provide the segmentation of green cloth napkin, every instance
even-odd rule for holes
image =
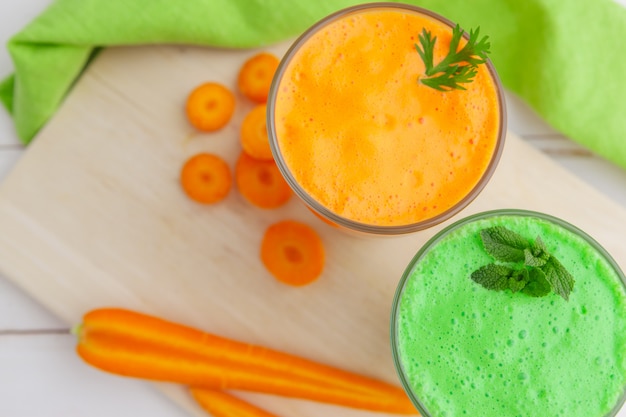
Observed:
[[[522,98],[556,129],[617,164],[626,167],[626,56],[623,49],[626,38],[626,8],[609,0],[405,0],[410,3],[428,8],[445,16],[467,29],[481,26],[481,34],[488,34],[492,42],[491,58],[505,86]],[[241,48],[263,46],[299,34],[317,20],[334,11],[361,2],[345,0],[58,0],[8,42],[8,48],[15,64],[15,73],[0,84],[0,98],[13,115],[18,136],[27,144],[54,113],[97,48],[113,45],[148,44],[190,44]]]

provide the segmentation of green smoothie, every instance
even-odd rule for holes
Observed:
[[[469,217],[447,228],[425,245],[408,267],[397,292],[392,317],[392,346],[398,371],[405,388],[424,416],[441,417],[479,416],[484,417],[545,417],[560,416],[601,417],[614,415],[623,401],[626,384],[626,294],[623,275],[615,263],[598,244],[581,231],[559,220],[542,214],[517,210],[498,210]],[[495,260],[485,251],[479,231],[496,225],[504,226],[533,242],[539,235],[547,248],[575,278],[575,284],[568,301],[553,292],[543,297],[532,297],[521,292],[488,290],[470,279],[472,272]]]

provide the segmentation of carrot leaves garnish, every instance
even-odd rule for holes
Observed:
[[[477,72],[477,66],[485,62],[490,51],[490,43],[487,36],[479,37],[479,28],[470,31],[467,43],[459,50],[459,44],[464,32],[458,24],[453,29],[448,54],[438,64],[434,65],[434,48],[437,40],[436,36],[432,36],[431,32],[424,28],[419,35],[419,45],[415,44],[416,49],[425,65],[425,76],[419,79],[421,83],[440,91],[450,91],[454,89],[466,90],[461,84],[471,83]]]

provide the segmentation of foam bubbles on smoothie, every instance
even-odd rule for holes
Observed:
[[[480,66],[478,75],[462,94],[443,94],[416,82],[416,74],[423,70],[423,64],[413,46],[421,29],[427,27],[440,36],[450,33],[448,27],[418,13],[398,13],[390,10],[361,13],[356,21],[345,15],[329,23],[299,48],[285,68],[280,82],[275,109],[277,117],[277,137],[285,162],[296,180],[311,197],[335,213],[354,220],[376,225],[406,225],[436,216],[461,201],[482,177],[492,158],[500,128],[500,114],[496,84],[485,66]],[[333,152],[311,153],[301,151],[304,141],[332,149],[346,132],[354,133],[360,138],[375,134],[377,143],[396,158],[392,161],[370,159],[363,163]],[[337,207],[353,185],[367,182],[372,177],[380,181],[361,188],[360,198],[374,202],[343,212]],[[410,167],[429,176],[427,183],[436,182],[438,189],[406,185],[398,187],[397,181]],[[391,188],[400,188],[401,205],[385,214],[386,207],[374,203],[377,196]],[[292,125],[301,128],[296,147],[281,133]],[[356,178],[350,176],[355,166],[375,167],[377,172]],[[460,109],[478,100],[483,103],[483,109]],[[471,142],[479,139],[483,146],[478,151]],[[305,121],[312,113],[316,121],[314,125]],[[454,155],[452,165],[445,156],[449,152]],[[335,178],[340,182],[335,188],[329,185]],[[451,144],[450,149],[439,149],[445,143]],[[437,111],[431,104],[435,101],[439,102]],[[320,127],[326,128],[325,134],[320,134]]]

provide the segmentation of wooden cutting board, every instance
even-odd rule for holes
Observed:
[[[217,134],[198,134],[185,121],[183,110],[187,93],[202,81],[215,80],[233,87],[239,65],[256,51],[231,51],[175,46],[109,48],[90,65],[52,121],[45,127],[0,188],[0,270],[69,324],[78,324],[84,311],[103,306],[122,306],[154,314],[240,340],[258,343],[397,383],[389,343],[389,315],[395,287],[406,265],[420,246],[440,228],[396,238],[359,238],[339,232],[318,220],[295,198],[285,207],[270,212],[252,207],[235,191],[222,203],[212,206],[197,205],[184,196],[178,184],[179,169],[188,156],[201,151],[220,153],[233,165],[239,152],[238,125],[252,105],[239,96],[237,113],[229,126]],[[558,166],[510,133],[501,162],[493,179],[476,201],[456,218],[475,212],[505,207],[533,209],[556,215],[586,230],[610,251],[624,269],[626,265],[626,211]],[[262,233],[269,224],[289,217],[307,222],[321,232],[329,257],[323,277],[305,288],[291,288],[274,281],[263,268],[258,255]],[[281,416],[364,416],[377,414],[263,395],[242,395]],[[161,383],[159,387],[193,415],[205,416],[181,387]],[[286,43],[268,49],[280,55],[288,48]]]

